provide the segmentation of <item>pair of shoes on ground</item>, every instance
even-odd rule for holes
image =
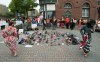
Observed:
[[[17,55],[17,53],[15,53],[14,56],[15,58]]]
[[[17,55],[17,53],[12,53],[12,56],[16,57]]]
[[[84,53],[84,57],[87,57],[89,55],[86,53]]]
[[[83,48],[83,46],[81,46],[80,45],[79,50]]]

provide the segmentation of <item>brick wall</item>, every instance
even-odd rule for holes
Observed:
[[[97,14],[97,0],[58,0],[58,3],[56,5],[56,16],[57,18],[61,18],[61,17],[66,11],[70,11],[72,15],[72,17],[76,18],[77,19],[81,18],[82,16],[82,5],[85,3],[89,3],[90,5],[90,18],[94,19],[98,17]],[[72,9],[70,10],[64,8],[64,4],[66,3],[70,3],[72,5]]]

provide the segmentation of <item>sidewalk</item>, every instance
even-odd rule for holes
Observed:
[[[77,59],[79,58],[75,56],[68,47],[69,46],[50,46],[42,45],[44,46],[38,45],[40,46],[35,45],[34,44],[32,48],[27,48],[23,46],[25,45],[18,45],[18,54],[20,54],[16,57],[11,56],[9,50],[7,49],[8,48],[3,45],[5,44],[0,44],[2,47],[0,47],[1,51],[0,49],[0,62],[79,62],[81,61]]]
[[[71,45],[67,46],[69,45],[55,46],[39,45],[33,45],[33,47],[27,48],[26,49],[25,45],[17,45],[18,47],[18,56],[16,57],[11,56],[9,49],[5,46],[5,44],[0,43],[0,62],[100,62],[100,51],[99,49],[100,45],[99,47],[100,42],[99,41],[100,33],[98,34],[99,33],[94,33],[93,36],[93,41],[96,41],[91,45],[93,45],[92,49],[89,54],[89,57],[87,58],[86,59],[83,55],[82,49],[81,51],[78,49],[79,45]],[[73,31],[66,29],[57,29],[57,31],[66,32],[74,33],[75,34],[80,38],[81,38],[81,36],[78,30],[73,30]],[[0,40],[3,40],[1,37],[0,35]],[[50,28],[49,31],[51,31]],[[31,30],[30,33],[32,32]]]

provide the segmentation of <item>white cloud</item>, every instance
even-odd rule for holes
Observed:
[[[12,0],[0,0],[0,4],[2,4],[8,7],[11,1]]]

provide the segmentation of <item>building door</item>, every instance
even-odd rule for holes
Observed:
[[[64,13],[64,17],[69,17],[70,18],[72,16],[70,11],[68,11]]]
[[[71,12],[70,11],[72,10],[72,5],[70,3],[66,3],[64,4],[64,8],[66,12],[64,14],[65,17],[71,17]],[[67,10],[67,11],[66,10]]]

